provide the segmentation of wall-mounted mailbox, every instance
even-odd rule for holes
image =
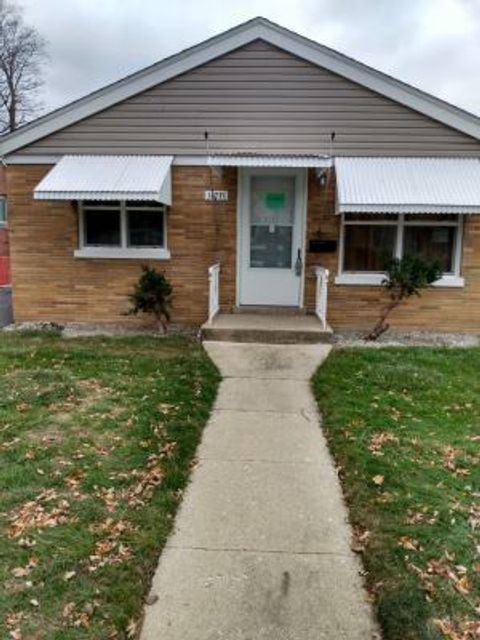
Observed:
[[[331,253],[336,252],[337,248],[337,240],[328,240],[312,239],[309,243],[309,253]]]

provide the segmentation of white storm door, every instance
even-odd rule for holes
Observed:
[[[303,279],[305,196],[305,170],[271,169],[252,169],[242,171],[240,202],[239,305],[301,306]]]

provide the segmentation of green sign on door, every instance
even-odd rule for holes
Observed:
[[[266,193],[265,198],[265,204],[267,208],[275,210],[282,209],[285,207],[286,199],[285,193],[278,193],[272,192],[270,193]]]

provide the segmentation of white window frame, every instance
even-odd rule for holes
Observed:
[[[163,233],[164,243],[163,247],[132,247],[128,246],[128,211],[134,207],[127,207],[127,202],[124,200],[120,200],[120,246],[116,247],[110,246],[90,246],[86,244],[85,211],[85,201],[78,201],[78,226],[79,248],[74,252],[74,256],[78,258],[101,258],[124,259],[145,259],[168,260],[171,256],[167,242],[167,207],[159,202],[157,206],[163,210]],[[104,205],[95,205],[95,209],[103,209],[107,211],[117,210],[112,207],[106,200]],[[150,207],[142,207],[142,211],[158,211],[158,207]]]
[[[0,218],[0,228],[6,227],[8,223],[8,207],[7,200],[6,196],[0,196],[0,201],[2,201],[4,205],[4,211],[5,215],[4,219]]]
[[[341,215],[340,239],[338,257],[338,274],[335,279],[335,284],[350,285],[365,285],[380,286],[384,280],[386,274],[382,272],[345,271],[343,267],[345,250],[345,227],[350,226],[376,225],[381,226],[394,226],[397,230],[395,248],[395,257],[401,258],[403,254],[403,247],[404,231],[406,226],[448,226],[455,227],[456,231],[454,244],[453,271],[445,274],[432,285],[436,287],[464,287],[465,281],[461,274],[464,216],[458,215],[456,220],[422,220],[405,220],[405,214],[398,214],[397,219],[390,219],[346,220],[344,214]]]

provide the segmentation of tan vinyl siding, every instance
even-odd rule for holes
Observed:
[[[336,131],[335,153],[349,155],[480,155],[480,141],[468,136],[341,77],[261,41],[257,41],[127,100],[24,148],[22,152],[30,154],[75,153],[156,153],[193,155],[204,153],[204,131],[209,130],[211,150],[226,152],[258,151],[276,153],[329,153],[329,134]]]

